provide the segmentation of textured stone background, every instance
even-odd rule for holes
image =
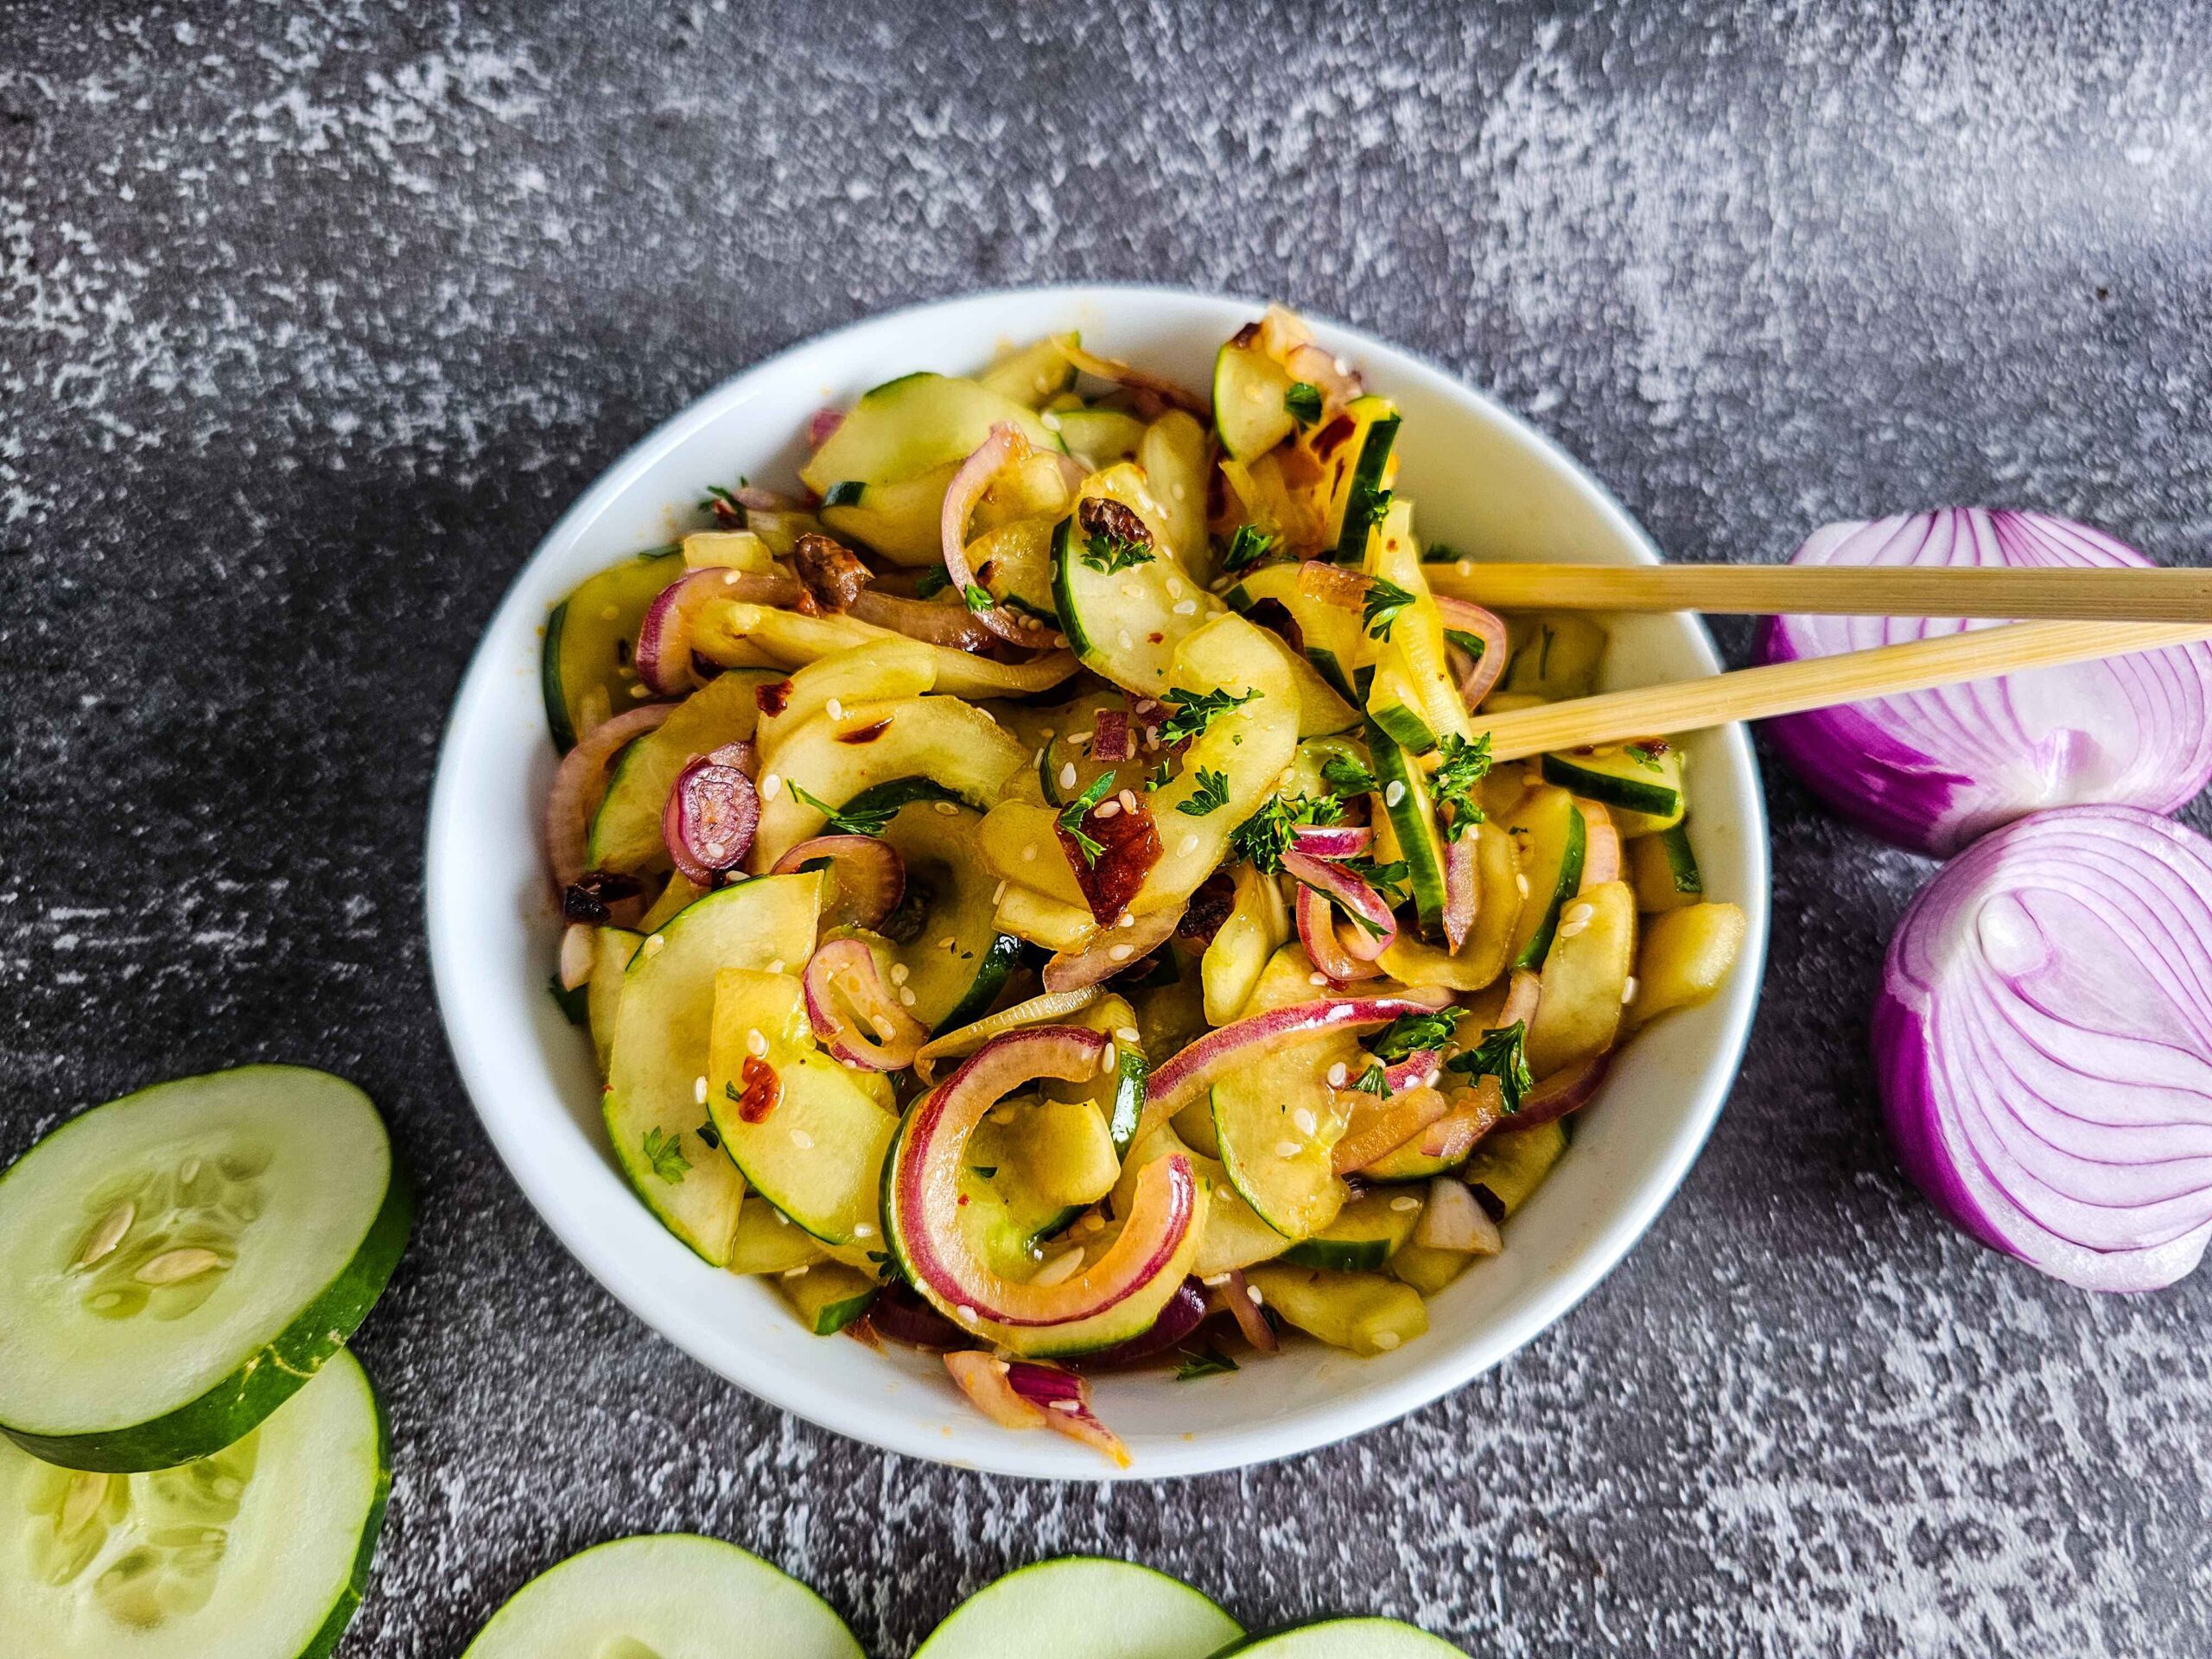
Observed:
[[[898,1656],[958,1597],[1010,1565],[1070,1548],[1129,1555],[1183,1573],[1253,1622],[1338,1606],[1414,1617],[1483,1654],[2182,1655],[2212,1648],[2212,1278],[2138,1300],[2093,1300],[1992,1259],[1948,1232],[1896,1177],[1870,1104],[1863,1019],[1887,929],[1924,868],[1824,821],[1776,777],[1777,946],[1745,1077],[1701,1165],[1641,1249],[1571,1318],[1462,1395],[1348,1446],[1239,1476],[1128,1487],[1020,1485],[881,1457],[760,1408],[647,1335],[563,1256],[499,1167],[459,1089],[432,1008],[417,912],[421,826],[440,720],[475,634],[522,558],[575,493],[645,429],[740,366],[826,327],[913,299],[1032,279],[1128,277],[1278,296],[1405,342],[1497,391],[1584,456],[1680,557],[1777,558],[1826,517],[1961,500],[2041,505],[2107,523],[2164,558],[2196,557],[2212,515],[2207,399],[2212,130],[2200,11],[2182,4],[1628,5],[1257,10],[1205,5],[683,6],[289,4],[175,7],[15,3],[0,9],[0,768],[13,833],[0,861],[0,1158],[77,1108],[154,1078],[257,1057],[307,1059],[359,1078],[391,1113],[426,1185],[416,1246],[359,1344],[393,1411],[398,1484],[377,1580],[346,1655],[448,1656],[524,1576],[582,1544],[632,1529],[692,1526],[746,1542],[822,1586],[876,1653]]]

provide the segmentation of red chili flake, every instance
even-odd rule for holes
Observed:
[[[1081,826],[1084,834],[1101,847],[1094,862],[1086,861],[1077,843],[1066,830],[1056,827],[1056,836],[1096,920],[1103,926],[1116,922],[1153,867],[1162,857],[1162,845],[1152,813],[1141,796],[1134,810],[1119,810],[1110,817],[1101,818],[1094,808]]]
[[[1341,414],[1316,436],[1313,447],[1316,456],[1326,458],[1351,435],[1356,423],[1349,415]]]
[[[1164,633],[1155,631],[1148,633],[1147,638],[1148,642],[1154,645],[1164,643]]]
[[[744,1060],[739,1074],[741,1086],[736,1106],[741,1122],[755,1125],[765,1121],[780,1103],[782,1086],[777,1070],[760,1058],[748,1054]]]
[[[791,679],[787,678],[780,681],[760,684],[755,688],[754,696],[757,708],[760,714],[772,717],[780,715],[787,707],[793,687]]]
[[[957,1205],[963,1207],[968,1205],[970,1200],[969,1195],[963,1192],[957,1195]]]
[[[879,739],[889,728],[892,721],[887,717],[867,726],[838,734],[837,741],[842,743],[858,745],[872,743]]]

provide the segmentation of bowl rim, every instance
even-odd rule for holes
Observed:
[[[1466,1385],[1572,1311],[1639,1242],[1675,1194],[1704,1147],[1739,1073],[1756,1014],[1770,938],[1770,845],[1763,774],[1746,727],[1739,722],[1714,731],[1747,779],[1742,843],[1746,947],[1736,967],[1732,1018],[1720,1046],[1700,1065],[1694,1106],[1649,1177],[1573,1255],[1491,1325],[1396,1379],[1344,1395],[1327,1409],[1281,1422],[1249,1425],[1147,1450],[1136,1467],[1116,1471],[1101,1462],[1077,1472],[1058,1453],[1070,1445],[1057,1436],[1003,1435],[1001,1452],[952,1457],[932,1433],[891,1411],[870,1414],[854,1402],[807,1391],[770,1363],[741,1377],[690,1337],[696,1317],[641,1265],[597,1238],[557,1200],[526,1136],[487,1103],[505,1093],[505,1083],[470,1041],[471,1018],[460,989],[468,941],[454,936],[436,899],[448,880],[446,849],[463,831],[464,790],[454,760],[465,717],[510,668],[494,657],[525,602],[531,571],[562,551],[635,486],[666,452],[743,405],[753,384],[867,330],[921,327],[934,315],[1011,300],[1108,309],[1122,298],[1264,310],[1267,301],[1168,284],[1078,282],[992,288],[949,295],[867,315],[798,341],[741,368],[631,443],[561,515],[522,561],[483,626],[454,696],[442,734],[425,830],[423,912],[434,992],[450,1053],[477,1118],[512,1179],[563,1249],[633,1316],[719,1376],[816,1426],[877,1448],[969,1471],[1045,1479],[1160,1479],[1238,1469],[1314,1451],[1384,1426]],[[1325,341],[1510,432],[1607,524],[1639,563],[1662,563],[1663,556],[1638,521],[1574,455],[1516,411],[1423,355],[1304,308],[1299,313]],[[1708,673],[1725,666],[1708,628],[1689,616],[1690,648]]]

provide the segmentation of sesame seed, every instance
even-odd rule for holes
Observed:
[[[1039,738],[1049,741],[1055,734],[1055,728],[1049,726],[1039,728]]]
[[[1179,481],[1171,486],[1171,494],[1173,499],[1179,503],[1187,498],[1187,487]]]
[[[1086,1236],[1095,1234],[1103,1230],[1106,1224],[1104,1218],[1093,1211],[1086,1214],[1076,1223],[1073,1230]]]
[[[1439,1080],[1440,1074],[1440,1069],[1432,1068],[1423,1076],[1421,1087],[1433,1088]]]
[[[917,999],[916,993],[909,987],[901,987],[898,993],[898,999],[901,1005],[910,1008],[916,1005]]]
[[[649,957],[657,956],[664,946],[664,939],[662,935],[657,933],[646,938],[642,948],[643,953]]]
[[[788,1226],[792,1224],[788,1216],[782,1211],[771,1206],[771,1211],[779,1225]]]
[[[695,1103],[702,1105],[706,1103],[708,1090],[708,1079],[703,1074],[695,1077],[694,1094]]]
[[[1128,630],[1123,629],[1118,632],[1118,642],[1124,650],[1132,649],[1134,645],[1134,639]]]
[[[1351,371],[1351,365],[1349,360],[1341,355],[1333,359],[1333,368],[1339,376],[1348,376]]]
[[[1011,1125],[1018,1116],[1015,1107],[1008,1105],[996,1109],[989,1114],[990,1119],[993,1122],[1001,1126]]]
[[[1586,903],[1578,903],[1567,911],[1563,919],[1566,923],[1586,925],[1594,917],[1593,906]]]
[[[756,1058],[765,1056],[768,1047],[767,1038],[757,1027],[749,1030],[745,1040],[747,1052]]]
[[[1119,800],[1107,800],[1093,809],[1093,817],[1101,821],[1109,820],[1119,815],[1123,810]]]
[[[1167,579],[1166,586],[1171,598],[1182,598],[1190,591],[1186,585],[1180,578],[1171,575]]]
[[[1076,765],[1071,761],[1063,766],[1059,772],[1058,781],[1062,789],[1071,788],[1075,784],[1077,773]]]
[[[740,578],[740,573],[734,569],[725,572],[722,577],[723,585],[735,585]]]
[[[1198,602],[1191,598],[1176,602],[1172,607],[1172,613],[1179,616],[1188,616],[1195,613],[1198,608]]]
[[[1052,411],[1048,410],[1040,414],[1039,422],[1048,429],[1056,431],[1061,429],[1062,423],[1058,415]]]
[[[1075,1276],[1084,1264],[1084,1253],[1079,1248],[1066,1251],[1042,1267],[1033,1276],[1031,1282],[1039,1287],[1049,1287],[1060,1284]]]
[[[783,781],[779,775],[772,772],[764,775],[760,781],[760,793],[764,802],[775,798],[782,788]]]
[[[967,1305],[958,1305],[955,1310],[958,1317],[963,1323],[973,1325],[978,1321],[979,1316],[976,1309]]]
[[[1048,1408],[1066,1414],[1074,1414],[1081,1410],[1080,1402],[1075,1400],[1063,1398],[1048,1402]]]
[[[1462,558],[1456,562],[1455,569],[1460,576],[1468,577],[1473,575],[1474,565],[1472,559]]]
[[[1142,588],[1134,582],[1124,582],[1121,588],[1122,597],[1132,600],[1141,599],[1142,595]]]
[[[1291,1159],[1296,1157],[1301,1150],[1301,1143],[1287,1140],[1277,1143],[1274,1149],[1278,1158]]]
[[[1179,844],[1179,856],[1187,856],[1199,849],[1199,837],[1194,833],[1185,835]]]
[[[877,1230],[874,1224],[862,1222],[855,1224],[854,1230],[855,1237],[858,1239],[870,1238],[876,1235]]]
[[[1110,960],[1118,962],[1126,960],[1134,954],[1134,947],[1125,944],[1118,944],[1110,947],[1108,953]]]
[[[1124,912],[1116,925],[1124,928],[1135,927],[1135,918],[1133,912]]]
[[[995,905],[1002,900],[1007,889],[1008,884],[1007,880],[1002,879],[995,886],[992,898],[992,901]]]
[[[889,1042],[895,1034],[896,1026],[887,1015],[879,1013],[870,1016],[870,1023],[881,1041]]]
[[[1024,847],[1021,856],[1024,862],[1033,862],[1037,859],[1039,849],[1033,843]]]
[[[1402,781],[1394,779],[1389,783],[1384,794],[1386,807],[1395,808],[1404,800],[1407,791]]]
[[[1558,928],[1556,937],[1561,941],[1575,938],[1586,930],[1589,924],[1586,921],[1561,923]]]
[[[895,986],[905,984],[911,976],[911,968],[904,963],[896,963],[892,965],[889,976],[892,983]]]
[[[783,1271],[780,1276],[786,1281],[804,1276],[809,1271],[808,1265],[803,1264]]]
[[[779,957],[772,960],[768,964],[766,971],[772,974],[784,974],[786,970],[786,963],[784,958]]]
[[[790,1139],[794,1147],[801,1150],[810,1150],[815,1145],[813,1139],[804,1129],[794,1128],[790,1131]]]
[[[825,711],[832,720],[840,720],[843,717],[844,710],[840,699],[831,696],[825,701]]]
[[[1326,1076],[1327,1084],[1332,1088],[1341,1088],[1348,1078],[1348,1066],[1340,1060],[1331,1066]]]
[[[1415,1197],[1406,1195],[1392,1199],[1390,1207],[1395,1211],[1404,1213],[1418,1210],[1421,1206],[1421,1200]]]
[[[1310,1137],[1317,1133],[1318,1121],[1314,1113],[1309,1108],[1300,1107],[1293,1114],[1293,1121],[1301,1134]]]
[[[1111,1072],[1114,1069],[1117,1059],[1117,1051],[1115,1044],[1109,1041],[1103,1046],[1097,1068],[1102,1075]]]
[[[1065,649],[1069,645],[1069,638],[1065,633],[1056,632],[1052,637],[1052,643],[1055,648]]]
[[[950,950],[955,948],[957,941],[954,935],[948,934],[940,938],[938,941],[938,947]]]
[[[1132,790],[1125,788],[1119,791],[1116,798],[1125,811],[1134,813],[1137,809],[1138,804],[1136,797]]]
[[[1517,873],[1516,878],[1516,885],[1520,896],[1525,899],[1530,893],[1530,886],[1525,873]]]
[[[1231,1278],[1231,1274],[1225,1272],[1213,1275],[1206,1276],[1201,1281],[1207,1287],[1217,1287],[1226,1285]]]
[[[1319,971],[1309,973],[1308,979],[1309,984],[1317,987],[1325,986],[1329,982],[1325,975]]]
[[[934,804],[934,810],[939,815],[948,817],[957,817],[959,808],[952,803],[944,801],[938,801]]]
[[[1374,1344],[1378,1351],[1395,1351],[1400,1344],[1402,1339],[1396,1332],[1385,1331],[1376,1333],[1373,1339]]]
[[[1259,1287],[1248,1284],[1246,1287],[1246,1294],[1250,1302],[1256,1306],[1264,1305],[1262,1294]]]
[[[628,687],[628,694],[632,698],[642,700],[651,696],[650,689],[642,683]]]
[[[1134,1027],[1116,1027],[1113,1035],[1119,1040],[1130,1045],[1137,1044],[1141,1039],[1141,1033]]]
[[[1635,1001],[1640,990],[1640,982],[1635,976],[1630,976],[1624,981],[1622,992],[1621,1000],[1624,1005],[1630,1004]]]

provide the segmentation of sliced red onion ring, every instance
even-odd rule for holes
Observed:
[[[911,1346],[939,1352],[969,1347],[975,1339],[955,1325],[910,1286],[896,1281],[884,1287],[868,1309],[866,1320],[880,1337]]]
[[[893,631],[927,644],[976,654],[993,645],[1000,638],[976,615],[963,607],[876,592],[871,589],[856,596],[846,612],[855,620]],[[1041,642],[1033,633],[1024,643],[1034,645]]]
[[[826,862],[833,879],[830,893],[824,899],[820,925],[823,930],[843,926],[875,927],[898,906],[904,895],[906,880],[903,858],[888,842],[870,836],[834,834],[813,837],[796,844],[774,863],[772,874],[794,874],[817,861]]]
[[[1477,842],[1473,834],[1464,834],[1457,841],[1446,840],[1444,861],[1445,901],[1441,920],[1448,950],[1455,954],[1461,947],[1476,918],[1478,898],[1478,882],[1476,861]],[[1617,868],[1618,837],[1614,842]]]
[[[953,592],[963,592],[976,582],[965,553],[968,519],[1000,471],[1031,454],[1031,444],[1020,429],[1009,423],[995,423],[985,440],[960,466],[948,486],[940,518],[941,544],[946,570]],[[994,604],[977,614],[979,621],[994,634],[1012,643],[1033,645],[1048,641],[1050,633],[1034,619],[1015,613],[1009,606]]]
[[[1256,1351],[1271,1354],[1280,1351],[1280,1340],[1255,1297],[1242,1269],[1232,1269],[1221,1288],[1223,1301],[1247,1341]]]
[[[1276,1008],[1221,1027],[1186,1046],[1154,1071],[1147,1081],[1146,1109],[1136,1136],[1137,1141],[1198,1096],[1220,1074],[1255,1052],[1262,1052],[1287,1040],[1332,1029],[1352,1030],[1386,1024],[1402,1015],[1430,1012],[1437,1004],[1423,996],[1402,995],[1326,999]]]
[[[1292,829],[1292,848],[1297,852],[1315,859],[1337,860],[1366,854],[1373,842],[1372,827],[1362,825],[1297,825]]]
[[[1361,1109],[1353,1119],[1353,1125],[1332,1150],[1332,1167],[1339,1176],[1351,1175],[1364,1169],[1421,1135],[1446,1117],[1450,1108],[1446,1097],[1435,1088],[1416,1087],[1399,1091],[1376,1106]]]
[[[1338,926],[1335,911],[1325,896],[1311,887],[1300,884],[1294,904],[1294,917],[1301,944],[1316,969],[1338,986],[1383,976],[1380,964],[1355,958],[1344,947],[1344,937]]]
[[[544,824],[548,854],[556,889],[565,889],[583,874],[588,866],[588,820],[608,760],[632,740],[658,727],[674,710],[673,704],[659,703],[629,709],[609,719],[582,738],[562,760],[549,792]]]
[[[1507,665],[1509,645],[1507,624],[1493,612],[1467,601],[1439,595],[1434,598],[1446,631],[1470,635],[1480,641],[1484,648],[1479,653],[1470,652],[1455,642],[1449,644],[1447,652],[1461,699],[1471,714],[1494,688]]]
[[[1516,1023],[1526,1025],[1533,1020],[1536,1012],[1541,988],[1541,976],[1533,969],[1516,969],[1509,975],[1505,996],[1491,1029],[1503,1029]]]
[[[1073,334],[1055,337],[1055,341],[1071,365],[1083,373],[1147,393],[1168,404],[1204,418],[1211,418],[1211,404],[1175,382],[1115,359],[1109,358],[1084,350]]]
[[[1069,1363],[1087,1370],[1116,1369],[1154,1357],[1182,1342],[1204,1322],[1209,1311],[1206,1295],[1197,1281],[1186,1277],[1148,1330],[1110,1348],[1070,1359]]]
[[[1397,922],[1389,905],[1370,883],[1342,866],[1294,849],[1282,854],[1282,870],[1301,884],[1301,892],[1317,890],[1344,908],[1355,920],[1350,931],[1338,931],[1342,950],[1361,963],[1375,963],[1397,936]],[[1300,921],[1302,941],[1306,931],[1306,909],[1301,898]],[[1313,943],[1306,941],[1308,954],[1313,955]]]
[[[1586,892],[1592,887],[1619,879],[1622,865],[1622,841],[1610,814],[1594,803],[1584,803],[1578,797],[1576,804],[1583,810],[1586,826],[1586,848],[1584,867],[1579,892]]]
[[[804,429],[805,441],[810,448],[818,448],[842,425],[847,411],[835,407],[824,407],[810,416]]]
[[[688,880],[702,887],[713,887],[723,873],[738,868],[751,848],[760,816],[760,798],[750,774],[754,758],[749,742],[726,746],[686,764],[671,785],[662,816],[662,834],[673,864]]]
[[[1899,846],[1943,857],[1994,827],[2038,808],[2107,801],[2168,813],[2198,793],[2212,776],[2212,644],[2199,644],[1972,682],[1769,721],[1767,736],[1806,785],[1834,810]],[[1792,562],[1821,564],[2142,567],[2150,561],[2099,530],[2041,513],[1967,508],[1830,525],[1814,533]],[[1760,662],[1782,662],[1942,635],[1997,624],[1945,619],[1782,615],[1762,624],[1755,651]]]
[[[641,682],[658,696],[674,696],[691,689],[700,683],[690,645],[697,618],[709,603],[721,600],[781,607],[795,604],[801,590],[796,579],[784,575],[748,572],[724,567],[708,567],[695,570],[670,585],[650,604],[642,619],[634,663]]]
[[[936,1059],[972,1053],[988,1040],[1013,1030],[1064,1022],[1068,1016],[1092,1004],[1103,994],[1095,985],[1071,991],[1046,994],[992,1014],[970,1025],[932,1038],[916,1056],[915,1071],[923,1082],[929,1083],[931,1068]]]
[[[2133,807],[2097,805],[2036,813],[1986,836],[1940,872],[1907,911],[1891,944],[1872,1036],[1885,1112],[1904,1170],[1948,1217],[1980,1241],[2066,1282],[2094,1291],[2144,1291],[2171,1284],[2195,1268],[2212,1236],[2212,845],[2187,828]]]
[[[863,940],[846,937],[821,944],[808,962],[803,976],[805,1002],[811,1026],[829,1052],[845,1065],[868,1071],[887,1071],[906,1068],[929,1035],[927,1027],[900,1005],[882,977],[872,951]],[[868,1032],[839,1011],[840,994]]]
[[[1101,929],[1097,942],[1079,951],[1058,953],[1048,961],[1041,976],[1046,990],[1054,993],[1075,991],[1124,971],[1173,937],[1184,912],[1177,906],[1137,917],[1131,925]]]
[[[1522,1099],[1516,1111],[1502,1120],[1516,1128],[1530,1128],[1576,1112],[1593,1101],[1607,1074],[1613,1051],[1607,1051],[1541,1079]]]
[[[1090,758],[1103,763],[1117,764],[1131,759],[1135,752],[1130,719],[1125,709],[1102,709],[1096,715],[1090,743]]]
[[[1007,1362],[1006,1381],[1022,1401],[1039,1409],[1046,1426],[1103,1452],[1121,1466],[1127,1467],[1132,1460],[1124,1443],[1096,1417],[1091,1408],[1088,1382],[1071,1372],[1034,1362],[1017,1360]]]
[[[1434,1088],[1438,1080],[1443,1057],[1438,1050],[1420,1049],[1384,1068],[1385,1085],[1392,1095],[1418,1088]]]

